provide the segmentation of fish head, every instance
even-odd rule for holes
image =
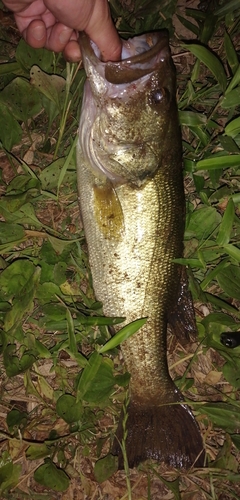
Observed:
[[[91,42],[85,33],[80,33],[80,42],[84,65],[87,75],[79,130],[81,147],[86,160],[97,177],[106,177],[116,183],[129,183],[138,187],[145,183],[161,167],[163,156],[167,154],[167,145],[173,121],[176,129],[177,114],[176,99],[175,68],[172,62],[168,39],[168,33],[165,29],[159,32],[138,36],[123,42],[122,59],[118,62],[101,62],[99,51],[95,44]]]

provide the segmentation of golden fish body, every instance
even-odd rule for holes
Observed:
[[[181,142],[175,93],[175,71],[170,54],[167,33],[163,32],[134,38],[123,50],[123,60],[119,63],[102,63],[94,52],[86,35],[81,34],[81,48],[88,79],[86,86],[80,125],[80,136],[77,155],[79,199],[87,242],[94,289],[97,299],[103,303],[104,314],[125,317],[127,323],[146,316],[148,321],[137,333],[123,343],[121,348],[126,366],[131,375],[130,388],[131,401],[129,407],[127,448],[130,467],[147,458],[156,458],[177,466],[186,466],[193,463],[202,449],[202,443],[197,426],[190,411],[185,405],[179,404],[182,399],[168,373],[166,339],[168,318],[173,304],[177,302],[180,283],[181,269],[173,260],[182,256],[185,206],[181,157]],[[179,432],[184,419],[194,444],[186,445],[185,432]],[[121,454],[117,441],[114,446],[114,452]],[[136,55],[124,57],[124,53],[134,51]],[[178,421],[173,432],[173,419]],[[121,438],[121,423],[117,435]]]

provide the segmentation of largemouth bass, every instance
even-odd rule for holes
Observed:
[[[84,66],[88,77],[85,86],[79,131],[77,158],[78,189],[81,211],[88,248],[94,289],[97,300],[102,301],[105,315],[126,317],[126,324],[140,318],[147,317],[147,322],[137,333],[123,343],[121,347],[126,367],[131,375],[127,427],[128,433],[126,443],[129,466],[133,467],[142,461],[151,458],[179,467],[203,464],[203,447],[199,429],[191,412],[169,375],[167,361],[167,324],[173,307],[179,300],[181,269],[173,260],[182,256],[185,213],[185,203],[182,172],[181,141],[176,100],[175,69],[171,58],[167,30],[141,36],[123,42],[122,59],[119,63],[103,63],[97,48],[84,33],[79,34]],[[112,452],[119,455],[119,467],[124,466],[118,441],[122,439],[122,426],[120,422]]]

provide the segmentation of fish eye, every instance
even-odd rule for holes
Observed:
[[[153,104],[157,105],[167,101],[168,103],[169,97],[169,93],[167,89],[163,88],[159,88],[159,89],[154,90],[151,95],[151,100]]]

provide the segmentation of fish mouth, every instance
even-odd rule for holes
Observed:
[[[154,71],[158,65],[170,57],[169,40],[168,30],[164,29],[160,31],[149,33],[127,40],[123,40],[122,56],[120,61],[114,62],[102,62],[100,59],[100,52],[95,43],[91,41],[84,31],[79,34],[81,50],[83,56],[84,64],[87,74],[90,62],[95,67],[98,73],[110,83],[117,85],[131,83]],[[136,47],[135,44],[136,39],[138,43]]]
[[[159,134],[150,133],[150,140],[145,126],[144,133],[138,123],[141,116],[144,123],[148,123],[150,115],[159,118],[159,123],[165,119],[171,100],[166,98],[167,94],[171,97],[172,87],[168,85],[169,75],[173,70],[169,45],[168,31],[164,30],[145,34],[122,41],[122,49],[121,60],[117,62],[103,62],[100,58],[100,51],[94,42],[90,40],[85,32],[79,33],[79,38],[84,67],[87,76],[82,107],[84,111],[81,116],[79,131],[79,138],[83,153],[94,174],[105,182],[106,177],[116,185],[130,183],[138,188],[142,186],[156,170],[159,166],[161,155],[159,151]],[[155,127],[156,122],[155,117],[152,121]],[[128,132],[124,134],[124,126]]]

